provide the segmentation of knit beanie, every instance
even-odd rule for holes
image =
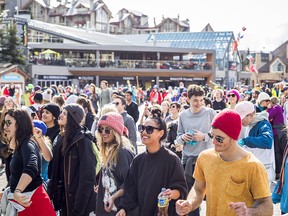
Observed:
[[[237,102],[238,101],[240,100],[240,96],[239,91],[235,89],[231,89],[227,94],[227,95],[231,94],[235,94],[237,98]]]
[[[37,92],[38,93],[35,93],[33,100],[36,101],[34,100],[41,101],[43,100],[43,95],[41,93]]]
[[[36,127],[40,129],[41,129],[43,135],[46,135],[47,130],[47,126],[46,125],[43,121],[39,120],[33,120],[33,124],[35,128]]]
[[[224,110],[217,114],[214,118],[211,125],[212,126],[220,130],[226,134],[231,138],[235,140],[238,140],[242,127],[242,122],[239,114],[234,110],[228,109],[224,109]]]
[[[43,105],[42,110],[46,109],[47,110],[52,113],[53,117],[54,116],[57,120],[59,116],[61,111],[60,110],[60,106],[59,108],[58,104],[54,103],[50,103]]]
[[[75,103],[70,103],[72,104],[69,104],[64,107],[67,111],[72,117],[77,124],[80,124],[84,117],[85,113],[83,107]]]
[[[124,124],[123,117],[119,113],[113,112],[109,112],[101,116],[100,120],[98,122],[98,128],[102,125],[106,125],[110,127],[116,131],[120,136],[123,136]]]

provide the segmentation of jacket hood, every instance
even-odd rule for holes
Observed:
[[[90,140],[93,141],[93,136],[91,132],[89,131],[87,127],[83,126],[81,126],[81,130],[78,130],[75,135],[73,139],[73,143],[80,139],[84,137],[86,137]]]
[[[251,122],[250,126],[253,127],[259,122],[265,120],[270,121],[268,120],[269,116],[268,112],[264,110],[265,111],[259,112],[261,113],[256,113],[256,117],[252,123]]]

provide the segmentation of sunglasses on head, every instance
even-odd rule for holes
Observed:
[[[11,120],[4,120],[4,124],[8,127],[12,124]]]
[[[103,129],[105,128],[101,127],[100,127],[99,126],[98,131],[101,135],[103,132],[103,130],[105,134],[110,134],[110,133],[112,129],[108,128]]]
[[[220,136],[216,136],[212,133],[208,133],[208,134],[211,139],[215,138],[216,141],[220,143],[223,143],[225,138]]]
[[[228,94],[227,97],[235,97],[237,95],[233,94]]]
[[[121,103],[117,102],[112,102],[112,104],[115,104],[117,106]]]
[[[147,134],[152,134],[154,130],[155,129],[160,130],[160,128],[152,127],[154,126],[149,126],[139,125],[138,127],[138,131],[141,133],[145,131],[146,129]]]

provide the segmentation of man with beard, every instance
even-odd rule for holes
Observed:
[[[185,215],[197,208],[199,206],[206,195],[206,215],[221,215],[226,216],[239,215],[252,215],[271,216],[273,213],[273,207],[270,195],[270,189],[268,183],[267,175],[263,166],[259,160],[254,155],[240,147],[237,142],[241,129],[241,119],[239,115],[236,111],[229,109],[225,109],[216,115],[211,125],[212,127],[210,136],[213,140],[214,148],[203,151],[199,156],[197,160],[194,175],[195,183],[188,195],[187,200],[178,200],[176,204],[176,211],[180,216]]]

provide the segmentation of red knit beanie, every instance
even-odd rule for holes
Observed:
[[[234,110],[228,109],[224,109],[224,110],[217,114],[213,120],[211,125],[214,127],[215,127],[220,130],[226,134],[231,138],[237,141],[240,134],[242,126],[242,123],[240,115]]]
[[[106,125],[110,127],[116,131],[120,136],[123,136],[124,125],[123,116],[115,112],[109,112],[101,116],[101,117],[98,123],[98,128],[102,125]]]

